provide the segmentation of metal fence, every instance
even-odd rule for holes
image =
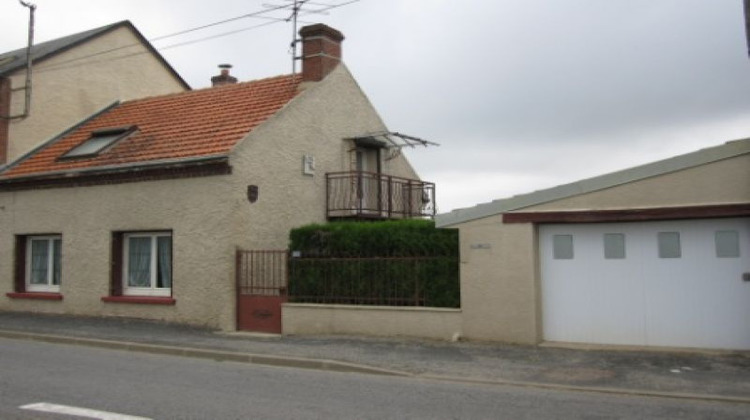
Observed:
[[[329,218],[352,218],[393,219],[423,217],[433,217],[435,213],[435,184],[433,183],[370,172],[336,172],[326,174],[327,214]]]
[[[292,257],[289,261],[289,301],[301,303],[406,306],[457,307],[460,303],[458,271],[458,257],[431,257],[334,257],[308,258]]]
[[[256,250],[250,251],[238,250],[236,256],[237,289],[240,295],[270,296],[280,296],[286,294],[288,285],[288,250]]]

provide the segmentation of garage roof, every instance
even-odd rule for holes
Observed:
[[[458,209],[447,213],[435,215],[436,227],[449,227],[453,225],[553,201],[596,191],[698,166],[717,161],[741,155],[750,153],[750,138],[727,142],[723,145],[702,149],[694,152],[607,174],[526,194],[511,197],[477,205],[473,207]]]

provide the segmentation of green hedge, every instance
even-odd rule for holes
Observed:
[[[458,265],[458,239],[456,231],[436,229],[432,221],[422,220],[380,222],[336,222],[327,224],[306,226],[292,230],[290,234],[290,249],[294,254],[290,261],[289,296],[292,302],[408,306],[460,307],[460,295]]]
[[[300,251],[303,257],[332,256],[443,256],[458,256],[458,234],[457,230],[435,228],[433,220],[400,220],[398,221],[366,222],[334,222],[326,224],[313,224],[294,229],[290,233],[290,251]]]

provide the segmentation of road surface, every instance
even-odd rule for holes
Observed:
[[[671,418],[692,419],[746,419],[750,414],[749,405],[560,391],[492,385],[477,385],[406,378],[340,373],[215,361],[27,341],[0,339],[0,419],[67,419],[96,418],[129,420],[135,418],[158,419],[422,419],[657,419]]]

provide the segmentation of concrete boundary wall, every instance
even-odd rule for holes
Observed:
[[[458,309],[440,308],[404,307],[309,304],[285,303],[282,308],[282,317],[283,335],[346,334],[380,336],[401,336],[445,340],[452,340],[456,334],[461,335],[462,311]]]

